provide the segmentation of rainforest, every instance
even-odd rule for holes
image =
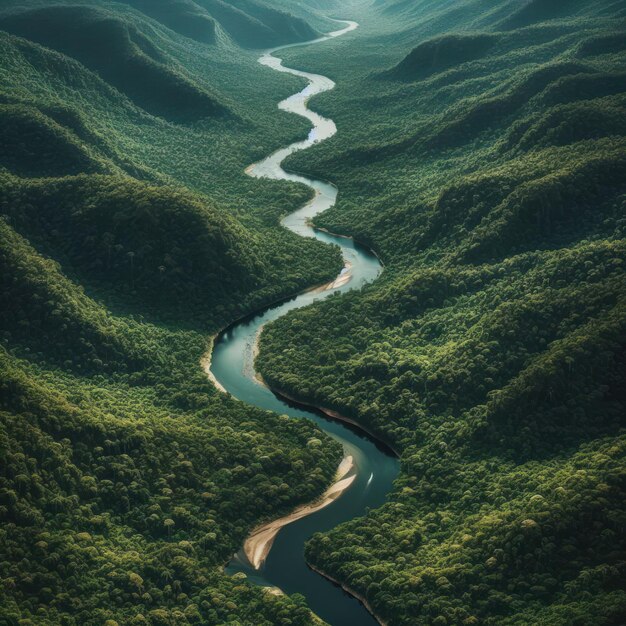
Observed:
[[[0,0],[0,626],[622,626],[626,619],[626,0]]]

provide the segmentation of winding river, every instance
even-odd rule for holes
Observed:
[[[342,250],[345,266],[338,278],[325,288],[305,292],[290,300],[268,308],[230,327],[216,339],[211,358],[211,374],[225,390],[244,402],[296,418],[308,418],[343,445],[346,455],[353,457],[355,478],[348,489],[327,507],[287,525],[279,532],[265,561],[259,569],[255,569],[242,550],[236,554],[227,568],[228,573],[245,572],[250,580],[261,585],[278,587],[285,592],[303,594],[312,610],[332,626],[372,626],[378,623],[360,602],[333,583],[309,568],[304,559],[304,543],[315,532],[328,530],[343,522],[362,515],[384,503],[399,470],[398,460],[389,449],[356,427],[328,417],[323,413],[278,396],[255,379],[254,362],[256,340],[264,324],[276,319],[293,309],[305,306],[334,292],[360,288],[377,277],[383,268],[374,254],[351,239],[316,230],[309,225],[309,219],[334,205],[338,189],[331,184],[287,172],[280,165],[288,155],[307,148],[334,135],[336,131],[335,123],[306,108],[309,98],[334,87],[333,81],[326,77],[285,67],[275,53],[288,47],[317,44],[357,29],[357,23],[344,21],[345,27],[313,41],[278,47],[266,52],[259,58],[259,62],[277,71],[284,72],[306,79],[309,83],[303,90],[279,103],[279,108],[305,117],[313,124],[308,138],[279,150],[246,170],[250,176],[293,181],[305,184],[314,190],[314,197],[301,208],[283,219],[281,224],[299,235],[338,245]]]

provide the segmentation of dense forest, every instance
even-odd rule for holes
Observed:
[[[259,49],[313,38],[336,27],[326,16],[358,20],[358,35],[283,52],[287,64],[330,76],[338,87],[314,99],[314,108],[338,123],[336,137],[287,161],[288,167],[336,183],[340,200],[314,224],[361,240],[381,255],[386,271],[364,290],[333,296],[266,326],[256,365],[271,387],[347,416],[394,445],[403,469],[388,503],[327,533],[316,534],[305,548],[309,563],[362,596],[387,625],[621,625],[626,615],[626,434],[626,275],[626,2],[622,0],[321,0],[3,0],[0,16],[0,624],[90,626],[212,624],[301,626],[321,623],[299,595],[276,595],[223,568],[252,528],[317,498],[331,482],[342,454],[341,446],[308,420],[293,420],[243,404],[216,390],[199,365],[216,332],[253,310],[334,277],[342,267],[338,249],[279,228],[279,219],[309,198],[301,185],[245,177],[246,166],[309,132],[306,121],[276,109],[276,102],[303,86],[300,81],[257,64]]]
[[[278,596],[223,573],[223,567],[254,525],[316,498],[332,479],[343,451],[308,421],[296,422],[243,405],[216,391],[199,365],[214,333],[234,319],[262,305],[333,277],[341,267],[339,251],[277,229],[278,217],[305,201],[308,193],[295,186],[250,181],[242,172],[250,162],[307,131],[304,123],[274,110],[276,94],[287,94],[298,84],[264,71],[228,32],[238,28],[228,11],[257,31],[250,48],[315,35],[306,19],[252,0],[240,8],[216,1],[214,16],[206,2],[134,2],[126,3],[4,2],[0,16],[0,337],[0,624],[47,624],[310,624],[319,622],[299,597]],[[258,92],[262,80],[270,93]]]
[[[622,624],[626,615],[625,466],[626,224],[626,4],[622,2],[380,2],[361,18],[360,38],[339,40],[332,49],[287,50],[285,62],[332,75],[338,88],[315,101],[315,109],[335,119],[340,133],[327,143],[289,159],[287,167],[334,180],[340,189],[339,203],[314,223],[332,231],[356,236],[380,253],[386,266],[383,276],[367,288],[289,314],[265,329],[257,364],[265,379],[278,389],[336,411],[367,426],[401,451],[402,472],[390,503],[307,543],[307,560],[363,596],[386,624],[585,624]]]

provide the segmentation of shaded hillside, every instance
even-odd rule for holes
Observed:
[[[0,166],[18,175],[36,177],[102,171],[104,166],[96,161],[76,135],[50,117],[43,114],[35,108],[15,104],[0,105]]]
[[[297,17],[292,13],[287,12],[276,7],[270,3],[257,0],[231,0],[231,4],[237,8],[249,14],[264,24],[271,32],[275,43],[281,44],[314,39],[318,34],[304,19]]]
[[[447,35],[424,42],[411,51],[396,67],[389,71],[386,75],[402,78],[407,80],[423,78],[468,61],[480,58],[497,42],[497,35],[485,33],[470,35]]]
[[[178,33],[203,43],[212,44],[216,42],[216,22],[207,12],[191,0],[124,0],[129,4],[170,28]]]
[[[2,266],[2,298],[9,306],[5,306],[0,314],[2,327],[5,337],[10,337],[13,345],[17,344],[58,364],[88,371],[121,368],[134,370],[149,363],[147,355],[140,356],[125,335],[124,326],[86,296],[82,290],[63,275],[58,264],[37,254],[27,241],[2,221],[0,225],[0,262]]]
[[[73,57],[92,70],[148,112],[174,120],[197,119],[208,116],[225,115],[228,111],[218,99],[187,77],[171,64],[155,45],[130,24],[108,12],[96,8],[81,6],[53,6],[0,16],[0,28]]]
[[[589,4],[583,0],[526,0],[518,10],[501,22],[500,27],[507,29],[511,29],[523,27],[539,22],[567,17],[574,15],[582,8]]]
[[[273,8],[267,4],[251,0],[240,0],[229,2],[222,0],[195,0],[198,4],[206,9],[220,24],[223,29],[240,45],[247,48],[260,48],[272,46],[315,38],[316,32],[302,19]]]
[[[303,17],[294,15],[291,11],[302,12],[302,7],[289,5],[284,9],[264,0],[122,0],[175,31],[200,42],[212,44],[216,42],[218,25],[238,44],[245,48],[262,48],[316,38],[316,32]]]
[[[2,211],[10,217],[10,223],[25,236],[55,258],[70,263],[73,271],[89,281],[120,292],[128,297],[145,299],[151,306],[172,307],[183,297],[188,311],[196,307],[209,307],[255,287],[255,277],[270,269],[264,262],[264,252],[251,235],[231,220],[186,193],[147,185],[115,177],[81,176],[27,183],[8,178],[2,182]]]

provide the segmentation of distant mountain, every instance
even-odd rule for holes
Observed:
[[[253,48],[266,47],[306,40],[315,38],[317,34],[304,20],[274,8],[270,5],[256,0],[195,0],[199,5],[203,7],[219,22],[222,27],[237,43],[247,48]]]
[[[98,8],[78,6],[53,6],[46,8],[28,10],[0,16],[0,28],[72,57],[99,75],[145,110],[172,120],[196,119],[208,116],[225,115],[229,111],[218,99],[185,75],[181,67],[177,67],[148,39],[131,24],[109,12]]]
[[[317,33],[305,20],[273,6],[271,2],[260,0],[123,0],[179,33],[205,43],[214,43],[216,38],[216,25],[241,46],[247,48],[260,48],[316,38]]]
[[[216,39],[216,21],[210,16],[208,12],[192,0],[123,0],[128,4],[143,12],[179,34],[189,37],[203,43],[212,44]]]
[[[446,35],[422,42],[407,55],[394,69],[389,71],[388,75],[404,78],[408,80],[422,78],[445,70],[461,64],[484,56],[487,52],[498,40],[498,36],[490,33],[479,33],[475,34],[456,34]]]

